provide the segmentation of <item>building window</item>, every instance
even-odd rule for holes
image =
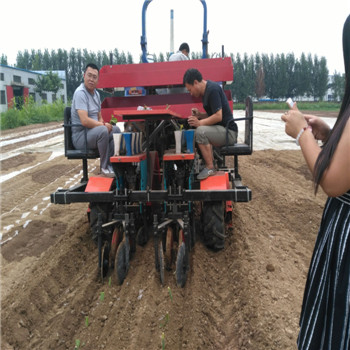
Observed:
[[[34,100],[32,101],[36,102],[36,97],[35,93],[29,93],[29,96]]]
[[[6,99],[5,92],[6,91],[2,90],[0,92],[0,103],[1,105],[5,105],[6,103]]]
[[[43,101],[47,101],[47,94],[46,93],[42,93],[41,96]]]
[[[0,73],[0,81],[4,81],[4,73]]]
[[[19,83],[21,83],[21,76],[18,76],[14,75],[13,78],[14,82]]]
[[[52,102],[55,102],[57,99],[56,94],[53,93],[52,96]]]
[[[31,85],[35,85],[35,80],[32,78],[28,78],[28,84]]]
[[[65,96],[63,95],[61,95],[61,99],[64,104],[66,103],[65,98]]]

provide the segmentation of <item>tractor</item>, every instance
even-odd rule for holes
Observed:
[[[238,166],[238,157],[252,154],[253,128],[253,106],[250,97],[246,99],[246,117],[234,120],[244,120],[245,127],[243,141],[232,145],[228,144],[214,150],[214,158],[218,170],[216,174],[200,182],[196,177],[204,166],[200,153],[193,143],[193,134],[186,120],[194,106],[203,112],[202,101],[186,93],[172,93],[173,87],[183,87],[182,78],[188,68],[197,68],[206,79],[221,83],[224,89],[226,83],[233,80],[233,66],[230,57],[207,58],[206,0],[200,0],[204,7],[203,58],[195,60],[148,63],[145,26],[146,10],[151,0],[145,0],[142,11],[143,27],[141,42],[143,62],[139,64],[107,65],[100,69],[98,88],[114,94],[103,100],[101,107],[103,119],[107,122],[125,122],[125,129],[115,142],[115,155],[110,158],[115,177],[88,176],[88,159],[98,158],[97,150],[77,150],[73,148],[71,133],[73,126],[70,116],[70,107],[66,107],[64,117],[64,136],[65,156],[69,159],[82,159],[83,175],[80,184],[68,189],[59,189],[51,195],[51,202],[57,204],[87,202],[91,233],[97,239],[99,272],[102,280],[112,272],[118,285],[122,284],[127,275],[132,256],[137,253],[137,246],[146,244],[149,240],[153,240],[155,265],[161,284],[165,284],[166,270],[174,270],[177,285],[184,288],[190,269],[189,255],[200,235],[209,247],[212,241],[219,242],[219,249],[223,248],[226,228],[232,221],[232,202],[249,202],[252,197],[251,190],[243,185]],[[233,104],[230,90],[224,90],[232,110]],[[233,157],[233,168],[226,165],[226,157]],[[170,91],[166,94],[156,94],[159,89]],[[116,91],[124,91],[124,96],[114,95]],[[181,137],[176,139],[174,134],[181,130]]]

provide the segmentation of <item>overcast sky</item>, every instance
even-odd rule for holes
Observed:
[[[342,50],[342,29],[346,18],[350,13],[350,0],[206,0],[208,12],[209,53],[220,53],[223,44],[226,53],[253,54],[257,53],[277,54],[293,52],[298,59],[301,53],[323,56],[327,59],[328,67],[331,74],[335,71],[344,73]],[[140,39],[142,32],[141,17],[144,0],[62,0],[58,1],[36,0],[18,0],[16,1],[3,1],[1,5],[1,17],[0,54],[6,54],[10,65],[15,64],[17,52],[32,49],[50,50],[78,48],[96,52],[100,50],[110,51],[115,48],[132,54],[136,63],[141,53]],[[191,51],[202,52],[203,18],[203,7],[200,0],[153,0],[148,7],[146,21],[148,52],[156,54],[170,52],[170,10],[174,9],[174,45],[176,50],[182,42],[188,42]]]

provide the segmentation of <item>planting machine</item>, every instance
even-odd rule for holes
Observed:
[[[251,100],[247,97],[246,108],[244,142],[232,145],[228,144],[214,150],[217,174],[201,181],[197,180],[197,175],[204,166],[200,153],[189,139],[182,139],[179,154],[175,150],[174,131],[182,130],[184,135],[190,128],[186,120],[194,106],[203,112],[202,101],[185,92],[173,92],[173,88],[182,87],[183,75],[188,68],[197,68],[206,79],[222,83],[233,80],[233,66],[230,58],[205,59],[207,41],[206,24],[203,36],[203,59],[172,62],[147,63],[145,30],[141,38],[144,64],[110,65],[101,67],[98,88],[110,91],[125,91],[124,95],[107,97],[102,101],[102,114],[105,121],[115,120],[126,123],[125,131],[114,156],[110,160],[116,175],[112,178],[95,176],[88,178],[87,159],[99,157],[96,150],[77,150],[72,146],[71,133],[70,108],[66,107],[64,124],[65,136],[65,154],[68,159],[83,159],[83,177],[81,182],[72,188],[59,190],[51,194],[51,202],[58,204],[88,202],[91,232],[97,238],[99,271],[103,280],[111,270],[118,284],[122,284],[128,272],[130,259],[138,244],[142,245],[153,238],[155,266],[163,285],[166,277],[166,270],[175,269],[176,283],[182,287],[186,284],[189,268],[189,255],[196,241],[196,236],[202,235],[207,244],[219,249],[223,247],[226,224],[232,220],[232,202],[246,202],[251,200],[251,190],[242,184],[238,169],[238,156],[252,154],[252,133],[253,117]],[[233,101],[229,90],[224,90],[232,109]],[[226,164],[226,157],[233,157],[233,166],[229,168]],[[143,22],[147,7],[151,0],[146,0],[143,9]],[[205,23],[206,19],[205,0],[201,0],[205,10]]]

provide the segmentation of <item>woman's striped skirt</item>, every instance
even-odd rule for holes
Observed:
[[[313,253],[305,289],[300,321],[300,331],[297,344],[299,350],[350,350],[350,345],[350,191],[338,198],[328,198],[324,210],[321,224]]]

